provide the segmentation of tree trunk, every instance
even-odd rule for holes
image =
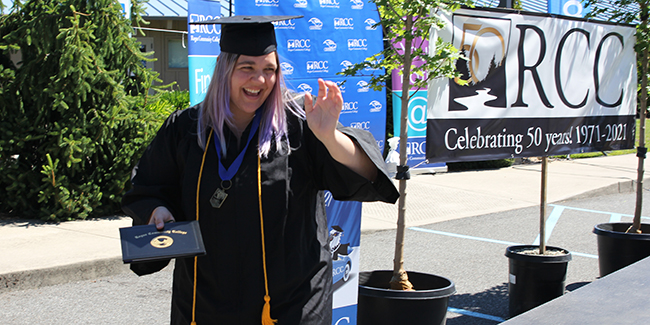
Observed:
[[[406,203],[406,179],[399,179],[399,192],[397,230],[395,248],[393,277],[390,282],[391,289],[398,290],[413,290],[412,286],[404,269],[404,260],[403,256],[404,246]],[[405,56],[403,72],[400,125],[400,166],[406,166],[407,160],[408,116],[408,107],[410,88],[410,71],[412,59],[411,52],[412,40],[406,37],[404,46]],[[410,36],[413,26],[413,17],[407,14],[405,26],[405,33]]]
[[[641,233],[641,220],[643,196],[644,161],[647,149],[645,147],[645,128],[647,101],[648,48],[647,43],[644,47],[641,60],[642,64],[641,89],[640,96],[640,115],[639,142],[637,150],[638,163],[637,176],[636,203],[633,224],[627,232],[634,231],[632,232]],[[645,3],[640,3],[642,10],[642,28],[645,32],[647,28],[648,9],[645,7]]]

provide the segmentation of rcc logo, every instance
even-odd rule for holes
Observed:
[[[310,45],[311,47],[310,41],[312,40],[308,39],[291,39],[287,40],[287,47],[289,51],[310,51]]]
[[[364,130],[370,130],[370,121],[363,121],[361,122],[352,122],[350,125],[350,127]]]
[[[334,18],[334,25],[335,29],[353,29],[354,27],[353,28],[354,23],[353,22],[353,18]]]

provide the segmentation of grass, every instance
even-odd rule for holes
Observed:
[[[627,149],[625,150],[618,150],[603,152],[591,152],[575,154],[571,154],[569,158],[573,159],[588,158],[604,156],[606,155],[609,156],[623,155],[636,153],[636,149]],[[638,147],[639,141],[640,120],[636,119],[636,133],[635,147]],[[645,139],[646,147],[650,142],[650,132],[645,131]],[[553,156],[556,158],[564,158],[567,156]],[[646,125],[648,124],[648,120],[646,120]]]

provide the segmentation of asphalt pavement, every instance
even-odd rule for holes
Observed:
[[[456,293],[450,297],[446,325],[496,325],[509,318],[509,260],[505,255],[506,247],[514,245],[530,245],[538,241],[539,227],[539,206],[523,208],[445,221],[419,226],[408,227],[405,234],[404,265],[408,272],[414,271],[446,277],[455,283]],[[585,198],[564,200],[550,204],[546,230],[547,245],[559,247],[571,251],[572,259],[568,264],[565,284],[567,293],[562,297],[569,297],[603,280],[599,278],[597,236],[591,232],[596,224],[618,220],[629,223],[634,212],[635,193],[620,193]],[[585,315],[603,312],[615,315],[620,313],[611,307],[628,304],[626,297],[621,295],[622,289],[598,293],[607,303],[594,306],[589,304],[577,305],[575,298],[572,307],[581,311],[572,313],[572,319],[567,319],[558,311],[565,311],[570,307],[543,309],[536,313],[542,315],[553,314],[554,322],[544,322],[543,324],[643,324],[648,322],[599,322]],[[360,270],[392,269],[395,229],[366,232],[361,235]],[[646,190],[644,194],[644,211],[650,208],[650,192]],[[634,316],[650,318],[643,308]],[[536,320],[516,324],[542,324]],[[630,290],[642,292],[643,284]],[[638,303],[647,304],[647,299],[637,300]],[[615,296],[616,303],[608,300]]]
[[[410,227],[406,230],[405,266],[409,272],[416,271],[447,277],[455,283],[456,293],[450,297],[446,325],[497,325],[508,317],[508,260],[504,255],[506,247],[515,243],[531,244],[538,233],[538,206],[518,209]],[[598,279],[596,235],[591,232],[595,224],[611,221],[613,217],[628,222],[634,209],[635,193],[619,193],[580,199],[571,199],[551,204],[547,230],[548,244],[571,250],[574,258],[569,263],[566,282],[567,293],[558,299],[508,321],[517,324],[647,324],[650,316],[645,311],[649,289],[642,285],[644,272],[635,276],[632,287],[626,283],[610,292],[592,293],[599,286],[613,287],[609,277]],[[16,290],[0,293],[0,317],[2,324],[21,325],[46,324],[168,324],[172,291],[172,264],[162,271],[141,277],[129,272],[25,290]],[[360,270],[372,270],[392,268],[394,229],[363,231],[361,238]],[[650,210],[650,190],[644,192],[644,211]],[[617,321],[600,321],[592,316],[604,313]],[[636,312],[620,317],[620,310],[629,311],[633,305],[637,306]],[[574,304],[564,304],[562,300],[569,300]],[[354,279],[357,275],[353,272],[349,279]]]
[[[121,216],[107,218],[51,224],[33,220],[20,220],[12,219],[0,220],[0,293],[96,278],[128,272],[128,268],[122,263],[118,228],[131,225],[130,218]],[[407,226],[412,230],[434,224],[457,220],[461,225],[464,218],[526,208],[531,209],[533,216],[540,203],[541,173],[541,163],[533,162],[500,169],[415,175],[408,181],[406,201]],[[574,160],[550,160],[548,171],[547,197],[549,203],[560,202],[568,199],[589,198],[618,193],[632,193],[635,189],[638,159],[633,155],[623,155]],[[383,203],[364,203],[361,228],[364,235],[394,229],[397,216],[397,206]],[[392,242],[388,242],[386,247],[392,247]],[[476,225],[464,225],[470,229]]]

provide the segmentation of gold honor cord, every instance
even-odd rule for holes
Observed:
[[[201,180],[204,166],[205,160],[209,145],[212,136],[212,132],[210,132],[205,147],[200,168],[199,174],[197,182],[196,197],[196,220],[199,221],[199,197]],[[194,256],[194,267],[193,274],[194,272],[193,291],[192,318],[191,325],[196,325],[195,317],[196,305],[197,278],[197,268],[198,256]]]
[[[263,267],[265,286],[264,304],[262,312],[262,325],[271,325],[277,323],[277,319],[272,319],[270,313],[270,298],[268,286],[268,279],[266,267],[265,237],[264,232],[264,226],[262,205],[261,184],[261,160],[258,153],[257,162],[258,198],[260,215],[261,231]],[[196,220],[199,221],[199,196],[202,174],[208,147],[212,136],[212,131],[209,135],[204,151],[198,178],[196,194]],[[191,325],[196,325],[195,317],[196,305],[197,273],[197,265],[198,257],[194,257],[194,274],[193,293],[192,316],[192,320]]]
[[[261,233],[263,261],[263,268],[265,285],[265,289],[264,304],[262,314],[262,325],[271,325],[277,322],[277,320],[271,318],[270,311],[270,298],[268,286],[268,279],[266,266],[265,245],[264,226],[262,205],[261,172],[261,160],[259,154],[257,155],[258,165],[257,175],[258,181],[258,196],[261,227]]]

